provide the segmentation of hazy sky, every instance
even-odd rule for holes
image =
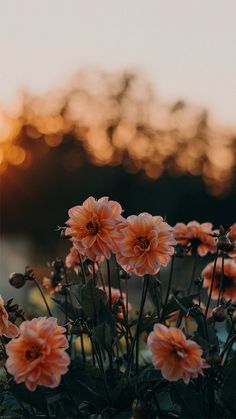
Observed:
[[[96,66],[106,70],[137,68],[145,72],[157,91],[164,100],[185,98],[192,103],[208,106],[222,122],[236,123],[236,0],[0,0],[0,103],[4,103],[13,97],[19,88],[26,87],[38,92],[60,85],[78,69],[88,66]]]

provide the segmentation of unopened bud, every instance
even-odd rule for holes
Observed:
[[[226,236],[224,235],[219,237],[216,244],[218,249],[220,250],[227,251],[225,252],[231,251],[233,247],[231,242],[229,238]]]
[[[120,279],[126,280],[130,279],[131,275],[131,274],[121,269],[119,272],[119,275]]]
[[[16,273],[14,272],[10,275],[9,282],[13,287],[14,287],[18,289],[19,288],[23,287],[25,284],[27,279],[25,275],[20,273]]]
[[[222,306],[217,306],[219,307],[215,307],[212,311],[212,314],[214,318],[217,322],[223,322],[227,317],[227,313],[224,307]]]
[[[145,419],[149,417],[148,413],[143,402],[140,400],[136,400],[138,399],[134,400],[132,407],[132,419]]]
[[[222,360],[222,358],[220,354],[216,352],[213,352],[209,351],[206,355],[206,357],[205,358],[207,363],[212,366],[214,365],[218,365],[221,364]]]

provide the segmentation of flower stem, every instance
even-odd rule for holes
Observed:
[[[143,312],[144,307],[148,288],[149,275],[145,275],[144,280],[140,305],[140,309],[139,313],[135,335],[133,340],[132,343],[129,355],[127,368],[126,370],[126,374],[127,376],[130,372],[131,364],[135,346],[136,343],[136,370],[138,370],[138,360],[139,342],[139,338],[140,328]]]
[[[190,295],[192,286],[193,284],[194,279],[197,267],[198,259],[198,255],[196,251],[194,258],[192,272],[191,278],[188,290],[187,291],[187,295]]]
[[[80,338],[81,346],[81,350],[82,354],[83,364],[87,363],[86,362],[86,357],[84,345],[83,333],[81,333]]]
[[[80,263],[82,274],[82,284],[85,285],[86,283],[86,276],[85,272],[82,258],[80,254],[81,253],[78,253],[79,257]]]
[[[214,263],[212,277],[210,290],[207,303],[206,308],[205,314],[205,318],[207,318],[207,316],[208,312],[211,299],[213,288],[215,276],[216,266],[219,252],[218,248],[217,251]]]
[[[70,400],[76,411],[80,418],[80,412],[77,406],[68,386],[67,387],[67,383],[65,377],[62,377],[62,382],[67,394],[68,395]]]
[[[168,301],[169,296],[171,289],[173,279],[173,275],[174,263],[175,256],[173,255],[171,260],[171,264],[170,271],[169,280],[168,284],[167,291],[164,303],[164,307],[165,307]]]
[[[107,274],[108,282],[109,298],[109,305],[111,311],[112,309],[112,300],[111,285],[111,280],[110,267],[109,260],[106,260],[107,266]]]
[[[220,281],[219,289],[219,293],[217,303],[217,307],[220,303],[222,298],[223,287],[224,275],[224,252],[222,252],[222,267]]]
[[[33,280],[39,291],[44,302],[48,312],[50,318],[51,316],[52,318],[52,313],[47,302],[43,292],[39,283],[37,279],[34,276]]]

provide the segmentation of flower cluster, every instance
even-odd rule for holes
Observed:
[[[176,243],[172,233],[172,228],[159,216],[153,216],[147,213],[142,213],[137,216],[133,215],[125,219],[121,216],[122,208],[116,201],[109,201],[107,197],[103,197],[96,201],[92,196],[84,202],[82,206],[77,206],[69,210],[69,219],[67,223],[66,235],[70,236],[73,243],[73,249],[77,249],[80,254],[94,261],[101,261],[102,256],[109,259],[112,252],[116,254],[117,261],[125,271],[134,273],[139,276],[146,274],[154,275],[159,271],[161,265],[166,266],[174,252],[174,246]]]
[[[0,389],[11,390],[12,376],[16,386],[23,383],[30,394],[40,386],[53,390],[61,400],[53,412],[64,415],[68,405],[72,406],[68,417],[89,417],[93,414],[107,411],[109,417],[130,407],[131,401],[137,400],[132,411],[133,417],[170,417],[158,404],[158,396],[150,401],[152,393],[147,390],[153,385],[157,392],[169,391],[168,382],[173,382],[169,396],[175,404],[180,405],[182,417],[188,417],[181,402],[190,395],[194,401],[197,394],[205,408],[195,417],[213,417],[212,389],[208,390],[208,386],[217,381],[219,373],[223,376],[226,367],[228,384],[232,385],[229,366],[234,362],[234,352],[236,312],[236,223],[226,230],[221,225],[217,230],[208,222],[200,224],[196,220],[187,224],[177,223],[173,228],[160,216],[152,215],[146,212],[124,218],[120,204],[105,197],[97,199],[90,197],[84,203],[70,209],[65,234],[70,238],[72,245],[65,259],[58,259],[48,264],[51,274],[39,281],[28,266],[23,274],[15,273],[10,276],[10,284],[18,289],[28,282],[36,286],[48,313],[48,317],[24,317],[23,312],[10,299],[6,305],[0,295],[0,359],[7,372],[5,383],[0,382]],[[186,270],[187,285],[183,290],[175,271],[176,257],[188,255],[192,271]],[[139,307],[135,310],[135,302],[130,303],[130,294],[137,276],[142,286]],[[51,313],[56,308],[49,303],[41,287],[40,282],[61,310],[61,326]],[[215,324],[227,322],[231,324],[225,340],[217,337]],[[202,264],[206,255],[210,260],[203,270],[197,265],[200,259]],[[214,378],[214,367],[208,374],[204,369],[216,366],[219,370]],[[224,390],[224,385],[218,382],[219,391],[216,402]],[[162,275],[158,272],[169,264],[170,268]],[[189,387],[184,395],[184,386],[180,379]],[[165,284],[165,273],[169,276],[169,281]],[[160,371],[151,376],[154,368]],[[152,384],[145,377],[152,377]],[[138,407],[143,411],[136,415]],[[173,286],[173,276],[177,283]],[[37,413],[42,413],[37,405]],[[222,400],[219,409],[225,404]],[[149,298],[148,310],[146,302]]]

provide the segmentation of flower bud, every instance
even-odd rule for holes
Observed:
[[[217,306],[219,307],[215,307],[212,311],[212,314],[214,318],[217,322],[223,322],[227,317],[227,313],[224,307],[222,306]]]
[[[206,357],[205,358],[207,363],[212,366],[214,365],[218,365],[221,364],[222,360],[222,359],[221,355],[217,352],[213,351],[209,351],[206,355]]]
[[[138,399],[134,400],[132,407],[132,419],[145,419],[149,417],[148,413],[143,402],[140,400],[136,400]]]
[[[216,244],[218,249],[221,250],[222,250],[227,252],[232,250],[232,244],[230,240],[227,236],[224,235],[219,237]]]
[[[128,273],[122,269],[120,269],[119,274],[120,279],[126,280],[130,279],[131,275],[132,274]]]
[[[52,262],[52,267],[57,271],[59,271],[64,268],[64,264],[63,260],[62,260],[58,258]]]
[[[203,280],[200,276],[194,279],[194,283],[195,285],[200,287],[201,285],[202,287],[203,281]]]
[[[177,244],[175,247],[175,256],[180,258],[184,258],[187,254],[189,250],[187,247],[180,244]]]
[[[10,276],[9,281],[10,284],[14,287],[18,289],[18,288],[22,288],[25,284],[27,279],[24,274],[18,273],[13,272]]]
[[[236,323],[236,310],[235,310],[232,315],[232,319],[233,323]]]

